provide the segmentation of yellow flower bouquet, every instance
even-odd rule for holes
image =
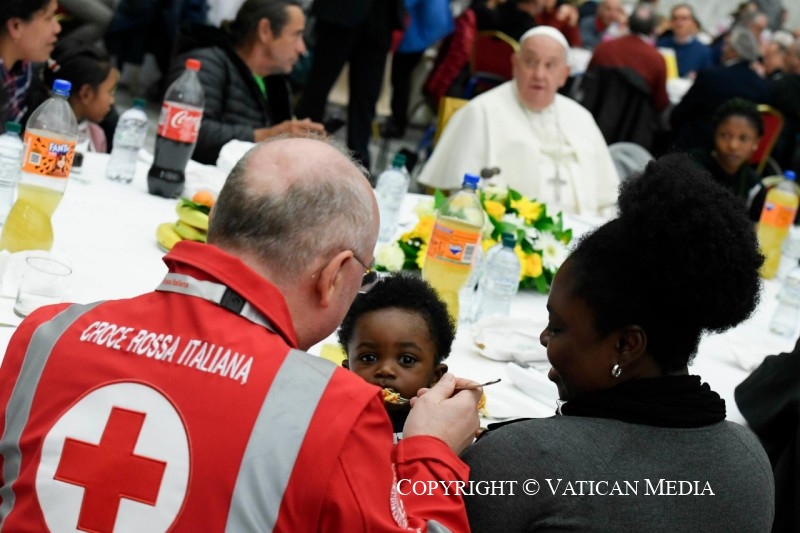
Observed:
[[[548,293],[554,275],[568,255],[568,245],[572,239],[572,229],[564,229],[562,212],[549,215],[546,205],[528,198],[511,188],[490,186],[478,191],[482,204],[487,215],[482,237],[482,247],[484,252],[499,242],[503,232],[513,229],[517,238],[516,252],[522,265],[519,289],[535,289],[543,293]],[[424,264],[427,248],[434,224],[436,209],[445,202],[445,197],[439,190],[434,196],[423,200],[414,208],[419,220],[411,230],[403,234],[395,241],[380,247],[376,255],[376,269],[383,271],[420,270]]]

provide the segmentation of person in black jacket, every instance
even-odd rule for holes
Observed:
[[[295,120],[293,116],[290,89],[286,75],[306,49],[303,39],[305,16],[297,0],[247,0],[240,8],[234,21],[225,21],[221,28],[196,24],[181,28],[176,45],[177,56],[173,61],[169,76],[170,83],[183,72],[186,59],[190,57],[201,61],[200,80],[205,92],[204,113],[193,157],[196,161],[207,164],[214,164],[223,145],[232,140],[257,142],[281,134],[300,134],[308,132],[323,132],[323,126],[310,120]]]
[[[711,148],[710,141],[713,137],[710,118],[716,109],[725,102],[735,97],[741,97],[756,103],[771,103],[771,92],[768,82],[751,68],[750,64],[758,59],[759,53],[758,43],[752,33],[746,28],[736,27],[726,39],[725,50],[725,66],[709,68],[699,72],[694,83],[678,105],[673,108],[670,117],[671,126],[676,136],[676,147],[687,150]]]
[[[390,49],[392,30],[401,28],[405,4],[400,0],[315,0],[310,11],[315,18],[315,43],[313,61],[298,109],[298,116],[318,121],[323,120],[329,93],[337,79],[345,63],[349,63],[349,93],[347,119],[347,145],[366,168],[370,169],[369,141],[371,137],[376,104],[380,95],[387,56]]]
[[[759,438],[764,446],[773,469],[775,482],[775,519],[772,530],[776,533],[800,531],[800,379],[800,337],[794,348],[791,352],[767,356],[758,368],[735,389],[735,401],[740,411],[753,431]]]

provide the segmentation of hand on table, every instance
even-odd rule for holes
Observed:
[[[284,134],[291,136],[296,135],[302,135],[309,132],[325,134],[324,125],[307,119],[297,120],[295,119],[284,121],[274,126],[266,128],[261,128],[254,130],[254,141],[259,142],[271,137]]]
[[[429,389],[421,389],[416,397],[411,399],[412,408],[404,426],[403,434],[405,438],[418,435],[428,435],[442,439],[457,455],[473,442],[476,432],[479,428],[479,420],[477,406],[482,394],[482,389],[462,390],[454,394],[456,388],[479,385],[475,382],[457,377],[447,372],[436,385]]]

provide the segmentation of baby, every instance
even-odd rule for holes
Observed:
[[[447,365],[442,362],[449,354],[456,330],[444,303],[429,284],[420,277],[399,273],[386,276],[367,293],[358,295],[344,319],[338,332],[338,339],[348,357],[341,364],[369,382],[387,390],[385,403],[397,438],[401,437],[403,426],[410,410],[409,403],[395,404],[396,392],[400,397],[409,399],[415,396],[420,388],[433,386],[447,370]]]

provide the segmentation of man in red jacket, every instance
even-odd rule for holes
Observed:
[[[454,391],[470,382],[448,375],[416,401],[404,429],[406,439],[393,446],[391,425],[377,388],[344,369],[303,352],[329,335],[338,325],[356,295],[372,277],[370,266],[378,231],[378,213],[373,193],[361,170],[334,147],[314,139],[282,139],[256,145],[232,170],[213,210],[207,244],[181,242],[164,259],[170,270],[156,291],[130,299],[86,305],[61,304],[38,309],[21,324],[10,343],[0,373],[0,529],[11,531],[79,530],[88,531],[416,531],[469,530],[462,500],[454,488],[467,480],[468,469],[455,455],[468,445],[478,427],[476,391]]]
[[[651,6],[646,4],[640,4],[631,15],[629,21],[630,34],[622,37],[600,43],[595,50],[589,64],[589,69],[595,66],[606,67],[629,68],[640,75],[649,89],[654,109],[657,113],[661,113],[669,104],[666,88],[667,73],[665,60],[658,50],[654,46],[653,34],[657,23],[657,15]]]

